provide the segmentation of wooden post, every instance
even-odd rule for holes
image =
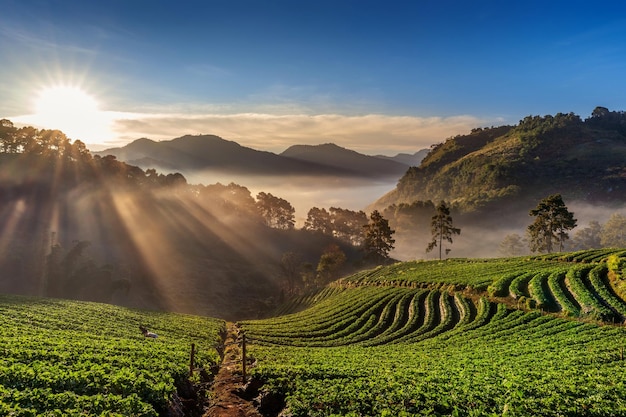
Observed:
[[[193,375],[194,367],[195,345],[194,342],[193,344],[192,342],[191,347],[190,362],[189,375],[190,379]]]
[[[620,349],[620,360],[623,361],[624,359],[624,347],[623,345]]]
[[[242,375],[243,383],[247,382],[246,381],[246,338],[245,333],[243,333],[242,338]]]

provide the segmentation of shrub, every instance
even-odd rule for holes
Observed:
[[[626,274],[626,259],[622,258],[617,255],[613,254],[608,257],[607,261],[607,265],[610,273],[616,278],[623,279]]]

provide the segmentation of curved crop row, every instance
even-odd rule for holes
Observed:
[[[290,320],[286,321],[280,320],[245,321],[240,323],[249,340],[256,344],[303,346],[315,347],[351,345],[374,346],[392,343],[414,343],[451,332],[463,329],[468,331],[485,325],[495,316],[493,304],[481,298],[476,305],[471,299],[437,290],[416,289],[403,287],[360,287],[346,290],[323,301],[313,308],[289,316]],[[327,308],[326,304],[334,305],[336,308]]]
[[[585,284],[585,279],[587,275],[593,267],[588,265],[580,267],[570,268],[566,274],[565,281],[575,299],[581,307],[581,314],[585,316],[604,321],[614,321],[614,312],[603,304],[597,297],[595,292]]]
[[[607,255],[622,252],[615,249],[604,249],[600,250],[575,252],[565,255],[561,254],[555,255],[551,258],[560,261],[554,263],[548,268],[531,269],[522,273],[517,272],[506,274],[495,280],[488,288],[488,295],[493,296],[507,296],[518,301],[518,308],[522,302],[528,308],[535,308],[550,312],[560,312],[569,316],[590,318],[601,321],[610,322],[623,321],[626,316],[626,302],[619,297],[612,289],[606,277],[607,272],[606,259]],[[564,263],[564,258],[569,263]]]
[[[615,293],[612,289],[607,277],[608,268],[607,268],[606,264],[600,264],[591,269],[588,274],[588,279],[593,289],[600,297],[607,307],[611,308],[614,311],[616,319],[623,321],[626,316],[626,303],[619,297]]]
[[[551,272],[539,272],[534,275],[528,284],[529,295],[534,299],[536,308],[548,311],[557,311],[559,308],[548,286],[548,277],[550,276]]]
[[[564,281],[567,271],[566,269],[557,269],[548,276],[548,286],[552,294],[559,305],[562,312],[567,315],[578,317],[580,313],[580,308],[569,292],[566,288]]]
[[[528,290],[528,284],[530,280],[535,274],[534,272],[528,272],[518,276],[512,280],[509,286],[509,293],[512,298],[517,299],[529,295]]]

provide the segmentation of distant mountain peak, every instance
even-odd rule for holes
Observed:
[[[374,177],[397,177],[403,175],[409,167],[405,164],[391,160],[386,160],[372,156],[362,154],[350,149],[344,148],[333,143],[326,143],[318,145],[293,145],[279,155],[300,160],[323,164],[343,169],[348,169],[361,176]]]

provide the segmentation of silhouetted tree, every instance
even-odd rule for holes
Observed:
[[[333,226],[330,213],[326,209],[322,208],[312,207],[309,211],[303,227],[304,230],[314,231],[318,231],[326,235],[333,236]]]
[[[572,244],[573,250],[582,250],[598,248],[602,247],[601,239],[602,235],[602,227],[599,222],[594,220],[595,221],[590,221],[588,227],[582,229],[577,231],[574,235],[572,240]]]
[[[523,238],[518,234],[514,233],[506,235],[502,241],[499,246],[499,252],[504,256],[519,256],[523,254],[525,249],[526,245]]]
[[[364,235],[363,234],[363,226],[368,223],[367,215],[362,211],[353,211],[348,209],[344,209],[336,207],[331,207],[329,210],[331,217],[333,231],[333,235],[338,238],[355,246],[359,246],[363,244]]]
[[[442,259],[442,244],[444,239],[450,243],[453,243],[452,235],[460,235],[461,229],[453,227],[453,221],[450,213],[450,209],[443,200],[442,200],[436,208],[436,213],[431,220],[431,229],[432,241],[427,245],[426,252],[432,251],[435,247],[439,246],[439,259]]]
[[[369,223],[363,226],[365,229],[364,241],[363,246],[366,259],[377,261],[384,261],[389,259],[389,252],[394,249],[395,238],[392,237],[395,231],[391,229],[387,220],[376,209],[371,213]]]
[[[336,279],[339,278],[339,273],[346,260],[346,256],[337,244],[331,244],[325,249],[320,258],[317,268],[317,285],[323,285]]]
[[[603,247],[626,247],[626,216],[618,213],[613,213],[602,228],[601,243]]]
[[[270,193],[260,192],[257,196],[257,207],[267,226],[285,230],[293,229],[295,224],[295,210],[291,204],[287,200],[274,196]]]
[[[553,241],[558,240],[559,244],[559,251],[562,251],[564,242],[569,236],[566,231],[573,229],[576,225],[577,220],[573,217],[573,213],[568,210],[560,194],[555,194],[543,199],[535,209],[530,210],[529,216],[535,216],[535,220],[527,229],[530,236],[530,248],[532,252],[546,252],[551,253],[553,249]]]
[[[300,255],[294,252],[287,252],[282,255],[280,266],[282,274],[285,279],[287,295],[294,295],[302,282],[302,259]]]
[[[429,222],[432,213],[435,209],[435,205],[429,200],[425,201],[417,200],[410,204],[405,203],[401,203],[397,205],[393,204],[389,206],[383,211],[383,215],[389,219],[391,226],[399,232],[403,231],[408,232],[415,232],[415,230],[428,230]]]

